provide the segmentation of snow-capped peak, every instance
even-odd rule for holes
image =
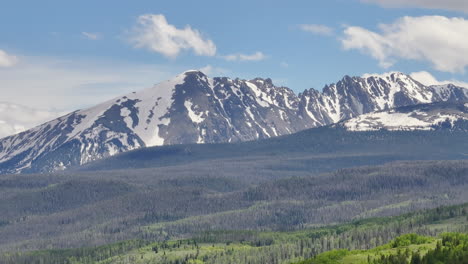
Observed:
[[[202,71],[194,69],[190,70],[188,70],[183,72],[180,74],[179,75],[195,74],[201,74],[205,75]]]
[[[404,73],[397,71],[390,71],[392,72],[382,73],[380,74],[376,73],[368,74],[370,73],[364,74],[360,77],[365,78],[372,78],[389,79],[401,77],[410,77],[410,76]]]
[[[0,173],[31,172],[46,172],[78,165],[140,147],[193,143],[210,143],[244,141],[260,139],[289,134],[305,129],[326,125],[364,114],[404,106],[430,102],[468,100],[468,94],[456,87],[448,86],[443,89],[425,86],[400,73],[392,73],[366,78],[346,76],[337,83],[325,87],[322,92],[310,90],[297,95],[289,88],[275,86],[270,79],[256,78],[252,80],[231,79],[225,77],[209,78],[199,70],[190,70],[182,73],[173,78],[148,88],[121,96],[87,109],[76,111],[19,134],[5,138],[0,140]]]

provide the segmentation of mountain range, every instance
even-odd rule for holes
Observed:
[[[350,131],[369,131],[388,130],[392,131],[399,130],[409,131],[416,130],[435,130],[444,129],[468,131],[468,103],[464,102],[438,102],[436,103],[406,106],[383,111],[379,111],[361,115],[357,117],[343,121],[338,124]]]
[[[452,85],[426,86],[402,73],[396,72],[380,75],[368,75],[361,77],[345,77],[335,84],[325,86],[322,92],[312,89],[307,90],[297,95],[289,88],[275,86],[270,79],[257,78],[252,80],[231,79],[225,77],[209,78],[200,71],[187,71],[170,80],[158,84],[150,88],[125,95],[84,110],[78,110],[19,134],[0,139],[0,173],[11,173],[50,172],[81,165],[126,151],[147,147],[178,144],[236,142],[270,138],[294,133],[306,129],[328,125],[346,120],[340,124],[350,130],[409,129],[435,129],[439,127],[452,128],[460,120],[466,120],[468,89]],[[403,107],[447,101],[444,113],[439,113],[436,106],[432,106],[432,110],[399,109]]]

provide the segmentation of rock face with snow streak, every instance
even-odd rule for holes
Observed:
[[[228,142],[254,140],[287,134],[310,127],[311,120],[297,115],[299,102],[294,92],[287,88],[275,87],[270,80],[257,79],[250,81],[225,78],[217,78],[211,79],[199,71],[188,71],[170,80],[141,91],[128,94],[103,103],[91,108],[74,112],[19,134],[0,139],[0,173],[35,172],[48,172],[82,164],[123,152],[143,147],[175,144]]]
[[[363,114],[402,106],[442,101],[457,101],[468,100],[468,90],[454,85],[427,87],[401,73],[393,73],[380,76],[351,77],[347,76],[337,83],[325,87],[321,93],[310,88],[297,96],[290,88],[274,86],[270,79],[239,80],[222,77],[212,79],[198,71],[188,71],[170,80],[141,91],[131,93],[114,99],[85,110],[79,110],[19,134],[0,139],[0,173],[37,172],[49,172],[83,164],[119,153],[143,147],[175,144],[233,142],[268,138],[292,133],[309,128],[326,125]]]
[[[307,106],[305,107],[320,125],[325,125],[358,116],[362,114],[405,106],[435,102],[446,101],[461,101],[468,100],[468,89],[452,85],[436,86],[425,86],[413,79],[408,75],[397,72],[393,72],[382,75],[368,75],[361,77],[352,77],[346,76],[340,81],[335,84],[325,86],[322,93],[313,90],[309,90],[300,95],[303,101]]]
[[[357,117],[339,123],[338,126],[342,126],[349,131],[376,131],[380,130],[397,131],[432,130],[444,129],[468,131],[468,103],[460,102],[440,102],[436,103],[408,106],[389,110],[370,113],[361,115]]]

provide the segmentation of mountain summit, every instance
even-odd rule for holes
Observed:
[[[0,173],[37,172],[49,172],[83,164],[123,152],[143,147],[178,144],[231,142],[261,139],[293,133],[305,129],[326,125],[364,114],[404,106],[443,101],[461,101],[468,100],[468,90],[451,85],[443,86],[424,86],[407,75],[400,73],[393,73],[360,77],[345,77],[335,84],[327,85],[322,92],[311,89],[297,95],[289,88],[275,86],[270,79],[257,78],[252,80],[231,79],[225,77],[209,78],[200,71],[187,71],[172,79],[156,85],[150,88],[118,97],[88,109],[76,111],[19,134],[0,139]]]

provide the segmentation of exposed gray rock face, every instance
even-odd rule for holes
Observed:
[[[326,86],[322,93],[310,88],[297,96],[290,88],[274,86],[270,79],[245,80],[224,78],[210,78],[198,71],[187,71],[170,80],[141,91],[135,92],[103,103],[91,108],[74,112],[19,134],[0,139],[0,173],[37,172],[48,172],[58,170],[114,155],[118,153],[148,146],[194,143],[210,143],[244,141],[268,138],[292,133],[309,128],[331,124],[367,113],[403,106],[442,101],[468,101],[468,90],[451,85],[426,87],[403,73],[358,77],[345,76],[339,83]]]
[[[324,125],[355,117],[362,114],[405,106],[443,101],[464,101],[468,99],[468,89],[452,85],[436,86],[425,86],[413,79],[409,76],[398,72],[395,72],[382,75],[370,75],[362,77],[352,77],[346,76],[338,83],[325,86],[322,93],[312,90],[305,91],[303,94],[299,95],[307,105],[306,109],[310,112],[310,116],[314,116],[320,125]]]

